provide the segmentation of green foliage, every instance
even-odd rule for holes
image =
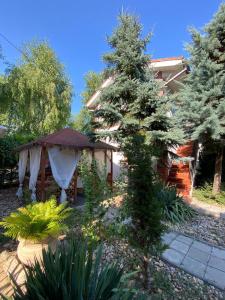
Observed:
[[[100,87],[103,81],[104,77],[102,73],[96,73],[92,71],[91,71],[86,74],[84,78],[86,83],[85,88],[82,94],[81,94],[83,105],[83,106],[79,113],[71,120],[70,125],[73,128],[79,131],[84,133],[89,134],[93,131],[92,124],[92,115],[88,108],[87,109],[86,105],[88,101],[91,97]]]
[[[128,175],[128,184],[127,207],[131,217],[133,226],[131,228],[131,242],[142,250],[147,257],[151,247],[152,249],[161,245],[161,235],[165,229],[165,226],[161,223],[162,216],[162,205],[155,195],[154,191],[152,170],[151,167],[151,152],[148,146],[144,144],[144,138],[140,136],[135,136],[131,145],[127,147],[126,151],[129,164]]]
[[[106,199],[111,196],[111,191],[107,181],[107,173],[105,167],[101,168],[99,164],[95,160],[91,161],[90,160],[87,153],[85,153],[82,158],[80,165],[80,172],[83,185],[84,192],[85,198],[85,204],[83,216],[81,222],[81,226],[83,235],[87,238],[91,239],[92,241],[99,242],[103,236],[105,230],[103,224],[103,217],[107,210],[101,205],[102,201]]]
[[[90,161],[90,160],[87,153],[83,155],[80,165],[80,170],[83,186],[85,198],[85,210],[87,214],[92,215],[93,215],[94,211],[94,210],[100,203],[102,201],[107,198],[110,194],[110,190],[109,186],[107,182],[107,175],[106,168],[101,169],[101,168],[95,160]]]
[[[162,152],[169,145],[173,145],[181,141],[181,131],[174,126],[174,120],[167,115],[171,108],[171,103],[169,97],[162,95],[161,91],[164,87],[156,80],[152,69],[148,67],[150,60],[150,56],[145,54],[146,48],[150,37],[142,38],[142,27],[137,18],[128,14],[123,14],[119,16],[119,25],[108,40],[109,45],[113,51],[104,55],[104,59],[107,65],[107,70],[113,79],[113,83],[103,89],[99,101],[100,106],[95,112],[95,117],[100,118],[101,122],[96,122],[95,126],[103,128],[104,132],[99,133],[100,136],[108,136],[118,141],[121,146],[129,142],[129,137],[139,132],[145,133],[146,138],[146,142],[157,147]],[[107,129],[114,125],[118,125],[118,129],[114,131],[110,131]]]
[[[214,192],[218,192],[220,187],[221,182],[220,175],[221,175],[222,155],[221,151],[224,147],[225,135],[225,128],[224,124],[225,116],[225,95],[224,91],[225,81],[225,58],[224,54],[225,42],[224,36],[225,32],[225,5],[223,2],[218,11],[208,25],[204,27],[203,34],[194,29],[191,30],[192,42],[187,46],[190,56],[189,62],[191,70],[183,87],[178,95],[178,114],[177,112],[178,124],[182,125],[186,135],[187,139],[198,140],[206,147],[215,147],[218,156],[218,160],[215,166]]]
[[[164,186],[163,184],[159,183],[154,186],[155,190],[155,194],[157,199],[161,204],[163,208],[163,212],[164,218],[167,221],[174,223],[178,223],[186,221],[192,218],[196,214],[194,210],[184,202],[183,198],[177,194],[176,187],[170,186]]]
[[[5,135],[4,137],[0,138],[0,169],[8,168],[12,168],[15,167],[18,161],[17,153],[13,150],[17,147],[22,144],[30,142],[34,137],[33,135],[26,135],[14,134],[12,135]]]
[[[78,131],[83,133],[88,134],[91,132],[92,132],[91,119],[91,114],[89,110],[85,107],[83,107],[78,114],[74,116],[74,119],[72,119],[69,125],[70,125],[70,127]]]
[[[16,212],[12,212],[9,216],[4,218],[0,224],[5,230],[5,235],[12,238],[17,239],[24,239],[38,241],[42,241],[50,237],[57,237],[61,233],[67,229],[65,222],[69,216],[71,212],[71,208],[66,208],[67,204],[65,203],[58,205],[55,198],[51,198],[51,199],[45,202],[30,204],[24,207],[19,208]]]
[[[203,187],[199,187],[194,189],[193,192],[193,196],[197,198],[199,200],[207,203],[214,204],[225,205],[225,189],[224,185],[222,185],[221,192],[215,195],[212,192],[212,184],[208,183],[206,183]]]
[[[46,42],[34,42],[25,45],[23,48],[23,54],[19,64],[11,67],[5,76],[0,91],[0,103],[4,101],[8,104],[6,112],[8,116],[8,125],[12,130],[31,134],[42,135],[53,131],[63,127],[67,124],[70,114],[70,107],[72,99],[72,92],[71,85],[65,74],[63,65],[58,60],[54,52]]]
[[[133,299],[133,295],[128,291],[124,292],[120,287],[123,271],[116,263],[112,264],[101,264],[102,250],[100,246],[94,256],[92,249],[84,242],[71,240],[66,248],[62,244],[53,255],[50,249],[48,252],[43,251],[43,263],[36,262],[35,266],[32,268],[27,268],[26,271],[27,280],[25,284],[25,288],[26,292],[22,292],[18,285],[16,288],[14,295],[15,300],[23,299],[36,300],[36,299],[63,300],[75,299],[80,300],[90,300],[125,299]]]
[[[98,73],[91,71],[89,71],[84,77],[86,85],[85,86],[85,90],[81,93],[83,103],[86,104],[94,93],[99,89],[104,79],[104,77],[103,73]]]

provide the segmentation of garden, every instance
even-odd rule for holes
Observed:
[[[118,18],[118,25],[108,40],[110,51],[104,55],[105,69],[101,74],[89,73],[86,79],[86,89],[83,94],[84,105],[78,118],[71,120],[70,109],[72,98],[72,88],[61,63],[47,43],[32,43],[24,46],[21,63],[10,67],[0,79],[1,122],[9,130],[0,140],[0,294],[3,299],[95,300],[162,299],[225,299],[225,219],[222,214],[216,217],[193,207],[191,200],[197,198],[198,202],[224,207],[224,171],[223,164],[225,101],[224,93],[225,71],[224,47],[225,5],[224,3],[212,20],[204,29],[204,35],[193,29],[191,33],[192,40],[188,47],[191,69],[179,91],[171,96],[149,65],[151,57],[145,53],[151,36],[142,37],[142,26],[135,16],[123,12]],[[162,163],[168,157],[172,160],[193,166],[192,181],[193,194],[186,196],[178,192],[178,187],[162,179],[153,162]],[[118,146],[109,148],[123,154],[119,176],[113,176],[113,161],[111,156],[111,174],[107,170],[107,150],[103,166],[93,154],[89,156],[87,149],[95,149],[107,139]],[[79,136],[88,139],[88,147],[82,146],[82,153],[76,153],[63,135],[64,144],[51,143],[42,136],[49,134],[55,138],[59,132],[76,132]],[[72,175],[66,186],[63,175],[56,171],[56,165],[52,164],[54,146],[58,147],[59,163],[65,167],[68,162],[63,153],[73,151],[76,156],[75,169],[69,164],[68,171]],[[68,193],[69,182],[75,170],[82,182],[82,203],[71,202]],[[36,198],[37,184],[27,187],[27,182],[23,181],[26,174],[33,176],[33,161],[38,161],[35,172],[37,179],[40,165],[40,175],[46,194]],[[196,146],[193,158],[187,157],[185,162],[171,150],[190,141]],[[101,86],[104,80],[110,77],[113,83],[102,90],[95,110],[89,111],[86,105],[88,100]],[[50,168],[62,196],[49,190],[44,179]],[[48,153],[50,165],[46,159],[41,160],[41,150],[37,156],[31,155],[32,147],[39,150],[41,144]],[[24,145],[29,148],[26,153],[26,165],[15,149],[25,149]],[[189,264],[185,268],[184,261],[187,257]]]

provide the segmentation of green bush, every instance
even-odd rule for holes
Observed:
[[[13,168],[16,166],[18,159],[17,154],[18,153],[14,152],[15,148],[22,144],[24,144],[29,142],[35,137],[31,135],[30,136],[26,135],[23,135],[15,134],[13,135],[7,135],[0,139],[0,169],[9,168]]]
[[[206,183],[203,187],[195,188],[193,191],[193,196],[197,198],[199,200],[207,203],[214,204],[225,205],[225,188],[224,184],[222,185],[220,193],[215,195],[213,194],[212,193],[212,184],[208,183]]]
[[[14,299],[33,300],[41,299],[56,300],[103,300],[112,299],[117,300],[134,299],[134,294],[126,290],[122,289],[121,283],[122,279],[123,271],[116,263],[112,264],[101,264],[102,250],[101,245],[96,252],[85,242],[75,240],[71,240],[67,246],[60,245],[54,254],[51,250],[43,251],[43,261],[41,265],[37,260],[34,267],[25,269],[27,280],[25,284],[25,288],[26,292],[22,292],[19,286],[16,286],[14,294]]]
[[[157,183],[155,186],[155,191],[157,199],[159,200],[162,205],[164,218],[167,221],[171,221],[169,222],[176,223],[183,222],[190,219],[195,215],[195,211],[183,201],[183,198],[177,194],[176,187],[170,186],[165,186],[161,183]]]
[[[66,208],[67,204],[65,203],[59,205],[58,206],[55,197],[45,202],[30,204],[24,207],[19,208],[16,212],[11,213],[10,216],[4,218],[0,224],[5,230],[5,235],[12,238],[17,239],[21,238],[29,240],[37,241],[41,241],[49,237],[56,237],[62,232],[67,229],[67,225],[65,223],[71,212],[72,208]]]

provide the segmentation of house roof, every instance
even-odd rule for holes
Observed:
[[[162,71],[170,71],[175,72],[178,74],[184,73],[187,69],[187,66],[185,60],[183,56],[177,56],[175,57],[160,58],[152,59],[150,60],[149,65],[155,72]],[[101,93],[101,90],[106,87],[113,83],[113,82],[115,78],[111,77],[110,77],[104,81],[101,86],[91,97],[87,103],[86,106],[91,109],[94,109],[96,105],[98,99]],[[173,76],[174,79],[177,79],[177,76]]]
[[[155,62],[170,61],[178,60],[182,60],[185,58],[182,56],[178,56],[174,57],[162,58],[151,59],[151,62]]]
[[[90,149],[103,149],[116,150],[116,148],[106,143],[100,141],[95,143],[91,142],[89,138],[85,135],[75,130],[69,128],[65,128],[53,133],[48,135],[24,145],[19,146],[16,150],[19,151],[26,149],[28,149],[38,145],[49,147],[56,145],[59,146],[63,147],[67,147],[79,150]]]

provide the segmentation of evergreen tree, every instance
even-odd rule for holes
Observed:
[[[150,37],[142,38],[141,35],[142,28],[138,20],[133,16],[126,14],[119,16],[119,25],[108,40],[112,52],[104,55],[104,59],[107,65],[107,73],[113,78],[113,83],[102,90],[98,108],[95,112],[95,126],[105,130],[101,132],[101,137],[107,136],[118,142],[120,148],[127,159],[128,167],[128,189],[127,204],[129,208],[129,212],[132,219],[133,227],[130,231],[130,241],[137,246],[142,254],[142,269],[144,277],[144,284],[146,288],[149,284],[148,271],[148,261],[150,250],[160,245],[160,237],[164,229],[161,221],[162,211],[154,195],[152,179],[151,158],[152,149],[162,152],[167,149],[168,146],[176,144],[181,140],[181,132],[174,127],[174,120],[167,115],[171,107],[170,99],[166,95],[162,95],[162,86],[156,81],[153,71],[149,66],[150,60],[150,56],[145,54],[146,47]],[[117,130],[108,130],[111,126],[116,126]]]
[[[150,66],[150,56],[145,54],[146,47],[149,41],[149,35],[145,38],[141,38],[141,33],[142,27],[135,17],[126,14],[119,17],[119,26],[108,40],[109,45],[114,51],[104,55],[104,59],[107,65],[106,73],[112,76],[113,80],[113,84],[102,90],[101,96],[99,99],[100,108],[95,111],[95,117],[101,119],[101,122],[96,122],[95,126],[104,128],[104,134],[119,142],[122,150],[132,135],[140,132],[144,133],[146,138],[145,142],[162,150],[168,149],[167,147],[178,143],[182,141],[182,134],[180,130],[175,127],[174,120],[167,115],[171,108],[171,102],[162,85],[156,81],[153,71]],[[115,125],[119,128],[116,131],[106,130],[110,127]]]
[[[192,43],[187,48],[190,54],[190,63],[191,71],[185,83],[178,96],[178,111],[177,115],[179,124],[183,124],[187,139],[200,142],[206,147],[210,146],[216,149],[215,174],[214,173],[213,193],[217,194],[220,190],[222,169],[223,151],[225,140],[225,37],[225,4],[222,4],[219,10],[210,23],[205,26],[203,35],[194,29],[191,30],[192,38]]]

